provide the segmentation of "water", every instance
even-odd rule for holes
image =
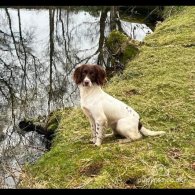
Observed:
[[[50,45],[49,10],[34,10],[20,9],[20,19],[23,42],[21,43],[18,12],[16,9],[8,9],[8,13],[10,17],[11,27],[9,24],[8,16],[4,8],[0,8],[0,15],[0,90],[0,131],[4,136],[0,142],[0,188],[16,188],[18,183],[22,165],[26,163],[34,163],[47,150],[44,141],[44,137],[35,132],[22,133],[18,126],[19,121],[26,117],[34,117],[46,115],[48,111],[48,103],[50,68]],[[53,90],[52,100],[50,105],[52,110],[59,108],[77,106],[79,105],[78,91],[72,80],[72,72],[76,64],[83,63],[97,63],[98,53],[96,53],[99,45],[100,32],[100,13],[92,16],[89,12],[83,11],[73,11],[62,9],[61,14],[59,9],[55,9],[54,18],[54,39],[53,70],[52,74],[53,82],[52,86]],[[143,41],[146,35],[153,32],[144,24],[132,23],[121,20],[121,27],[129,36],[136,40]],[[110,13],[108,11],[104,33],[105,37],[109,36],[110,28]],[[11,29],[14,35],[15,41],[11,35]],[[15,124],[14,126],[12,118],[15,117]]]

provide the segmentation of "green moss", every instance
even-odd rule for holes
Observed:
[[[169,17],[179,13],[182,12],[180,11],[184,9],[184,6],[164,6],[164,10],[163,11],[162,16],[164,19],[169,18]]]
[[[51,124],[49,125],[47,130],[50,132],[54,132],[58,127],[58,121],[54,121],[56,122],[53,124]]]
[[[181,12],[172,16],[159,26],[153,34],[147,37],[145,46],[142,47],[138,56],[128,63],[122,75],[113,77],[103,89],[113,96],[123,101],[131,106],[141,114],[143,125],[153,130],[163,130],[167,133],[161,137],[151,137],[130,143],[124,144],[119,144],[117,138],[105,139],[100,148],[94,147],[89,141],[91,137],[90,125],[80,108],[75,108],[62,111],[62,118],[51,150],[38,160],[36,164],[27,166],[23,176],[21,187],[42,188],[194,188],[194,169],[193,165],[195,161],[194,155],[195,151],[194,145],[195,139],[195,104],[194,97],[195,93],[194,89],[195,77],[194,72],[195,50],[194,46],[184,46],[194,42],[194,35],[193,30],[195,7],[185,7]],[[87,171],[99,165],[99,169],[95,175],[86,174]]]
[[[122,61],[124,64],[129,60],[135,57],[139,50],[134,45],[130,44],[128,45],[127,45],[123,53],[122,60]]]
[[[123,49],[123,48],[126,44],[128,40],[128,37],[126,36],[122,33],[116,30],[115,30],[111,32],[108,37],[106,41],[106,46],[110,49],[112,53],[117,53],[120,48]]]
[[[48,120],[46,125],[47,131],[52,132],[54,133],[56,129],[57,129],[61,119],[62,115],[62,114],[61,110],[60,110],[53,112],[49,115]]]
[[[137,45],[138,47],[138,42],[132,40],[122,33],[116,30],[115,30],[111,32],[106,40],[106,45],[108,49],[111,53],[113,55],[117,58],[124,64],[126,64],[126,62],[134,57],[138,52],[139,51]]]
[[[195,7],[191,6],[186,9],[185,7],[182,8],[179,13],[175,14],[171,17],[168,18],[161,24],[156,28],[155,33],[151,34],[146,37],[146,45],[154,47],[163,46],[167,45],[167,47],[173,47],[177,45],[181,45],[185,47],[187,45],[193,44],[195,40],[195,33],[194,29],[195,23],[194,16],[195,18]],[[181,19],[182,16],[182,21]]]

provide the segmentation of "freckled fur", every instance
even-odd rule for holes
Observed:
[[[144,127],[140,122],[140,117],[138,113],[132,108],[121,101],[113,97],[106,93],[102,90],[102,86],[106,79],[106,72],[101,66],[97,65],[84,64],[77,66],[73,74],[73,79],[80,89],[80,93],[81,107],[84,113],[88,118],[92,128],[92,141],[96,146],[100,146],[104,137],[104,127],[110,126],[113,131],[113,135],[119,135],[126,138],[119,143],[124,143],[128,142],[142,138],[143,135],[147,136],[151,136],[160,135],[166,133],[163,131],[152,131]],[[110,135],[105,136],[111,136]]]

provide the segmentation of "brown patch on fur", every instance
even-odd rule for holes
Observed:
[[[88,64],[85,64],[78,66],[75,70],[73,74],[73,79],[77,85],[81,83],[87,75],[90,79],[92,83],[96,83],[98,85],[103,85],[105,83],[106,77],[106,73],[104,69],[99,65],[92,65]]]
[[[81,83],[82,82],[82,78],[81,71],[82,67],[80,66],[76,68],[73,74],[73,79],[74,81],[77,85]]]
[[[142,124],[139,120],[138,126],[138,130],[141,130],[142,126]]]
[[[104,69],[102,67],[98,65],[94,65],[96,76],[96,83],[99,85],[103,85],[105,83],[106,73]]]
[[[101,163],[95,163],[93,164],[92,164],[86,167],[82,168],[83,169],[79,171],[80,173],[89,177],[93,177],[99,174],[103,166],[103,164]]]

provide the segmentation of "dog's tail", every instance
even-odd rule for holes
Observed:
[[[141,134],[143,134],[145,136],[153,136],[165,134],[165,131],[152,131],[148,129],[146,129],[146,128],[142,126],[140,130]]]
[[[141,122],[139,120],[138,128],[141,134],[145,136],[153,136],[165,134],[165,132],[163,131],[152,131],[148,129],[147,129],[144,127],[143,126]]]

